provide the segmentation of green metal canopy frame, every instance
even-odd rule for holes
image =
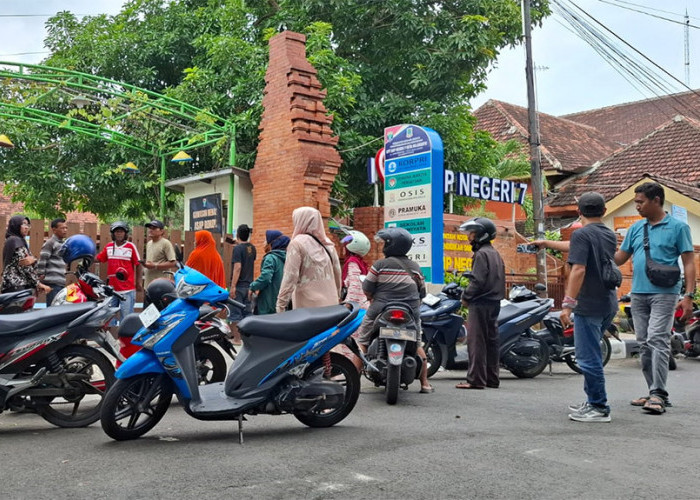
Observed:
[[[63,129],[112,143],[160,159],[160,217],[164,218],[166,167],[168,158],[180,151],[192,151],[211,146],[222,148],[228,147],[228,166],[236,166],[235,128],[233,123],[208,111],[167,96],[132,85],[88,74],[47,66],[0,62],[0,117],[27,121]],[[232,224],[233,203],[229,202],[227,223]],[[150,135],[144,131],[158,131]]]

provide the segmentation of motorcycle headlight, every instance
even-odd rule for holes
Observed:
[[[207,285],[192,285],[185,282],[185,280],[181,280],[177,285],[176,289],[176,293],[179,298],[188,298],[202,291]]]

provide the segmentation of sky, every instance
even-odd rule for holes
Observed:
[[[610,66],[585,42],[561,25],[566,22],[557,14],[545,19],[543,26],[533,29],[533,60],[538,68],[536,72],[538,109],[542,112],[559,115],[654,97],[653,93],[647,90],[643,93],[633,87]],[[687,8],[691,25],[700,26],[700,1],[696,0],[579,0],[560,0],[575,3],[645,55],[683,82],[685,78],[684,59],[684,26],[621,8],[644,10],[654,15],[680,21]],[[7,17],[16,15],[35,16],[69,9],[76,14],[92,15],[101,13],[116,14],[125,0],[0,0],[0,61],[39,63],[47,54],[43,45],[45,33],[44,24],[49,17]],[[524,48],[520,46],[501,53],[487,80],[488,89],[471,101],[472,108],[477,108],[489,99],[495,99],[523,106],[527,106]],[[690,88],[700,87],[700,29],[690,28]],[[675,84],[672,91],[683,91],[683,86]]]

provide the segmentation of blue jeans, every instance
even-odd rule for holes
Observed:
[[[118,322],[116,316],[109,325],[112,326],[118,326],[123,319],[128,315],[134,312],[135,302],[135,290],[119,292],[126,299],[120,302],[120,307],[119,320]]]
[[[584,375],[584,390],[587,396],[588,403],[598,408],[609,411],[605,386],[605,381],[600,343],[603,333],[614,317],[614,312],[607,316],[594,316],[574,315],[574,337],[576,361]]]

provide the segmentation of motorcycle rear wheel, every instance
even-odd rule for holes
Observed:
[[[336,408],[299,412],[294,412],[295,418],[307,426],[316,428],[333,426],[348,416],[357,402],[360,392],[360,376],[354,364],[346,357],[337,353],[330,353],[330,373],[323,376],[345,387],[345,396],[342,403]],[[304,375],[305,379],[313,376],[314,372],[325,365],[322,357],[308,367]]]
[[[162,418],[170,405],[173,393],[172,381],[164,374],[148,373],[125,379],[118,380],[110,390],[105,398],[101,414],[101,422],[104,432],[117,441],[135,439],[150,431]]]
[[[539,340],[540,350],[537,360],[537,364],[530,368],[508,368],[517,378],[533,378],[540,374],[546,367],[549,363],[550,355],[550,351],[548,345],[544,342]]]
[[[207,343],[199,343],[195,345],[195,351],[198,379],[200,385],[204,385],[217,382],[221,382],[225,379],[227,370],[226,361],[224,357],[216,347]]]
[[[442,364],[442,351],[440,348],[440,346],[435,343],[432,343],[425,349],[427,358],[427,377],[429,378],[433,376],[439,369]]]
[[[602,356],[603,366],[607,365],[607,364],[611,357],[611,345],[609,339],[604,335],[601,341],[601,352]],[[583,373],[576,361],[575,354],[571,354],[567,356],[566,355],[565,360],[568,366],[574,371],[580,374]]]
[[[107,357],[97,350],[91,347],[79,345],[70,345],[58,351],[56,355],[68,374],[78,374],[87,376],[84,380],[75,380],[70,383],[71,387],[60,397],[36,397],[32,398],[38,412],[45,420],[58,427],[69,428],[85,427],[99,420],[101,409],[106,393],[114,382],[114,367]]]
[[[387,372],[385,394],[387,404],[392,405],[396,404],[400,387],[401,373],[401,365],[395,365],[389,364],[387,367]]]

